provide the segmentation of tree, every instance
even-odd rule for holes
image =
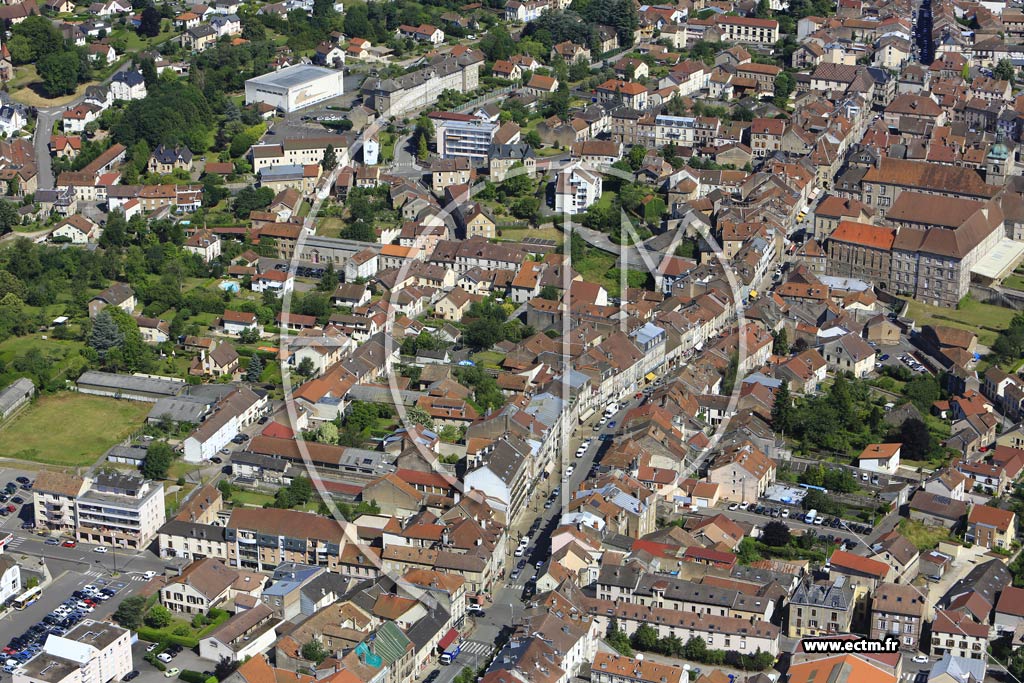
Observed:
[[[935,377],[929,374],[919,374],[907,382],[903,389],[903,394],[914,403],[917,408],[923,412],[929,412],[933,403],[939,399],[941,393],[939,385]]]
[[[606,642],[621,655],[629,657],[633,656],[633,650],[629,638],[625,632],[619,629],[617,621],[613,616],[609,623],[606,635]]]
[[[774,86],[774,104],[781,109],[786,109],[789,103],[790,96],[795,89],[795,81],[791,75],[787,72],[783,70],[776,78]]]
[[[646,148],[641,145],[635,145],[630,150],[627,158],[630,167],[633,171],[637,171],[642,167],[646,154]]]
[[[135,631],[142,625],[143,614],[145,609],[146,600],[144,597],[136,595],[123,599],[114,613],[113,618],[118,624],[124,628]]]
[[[539,298],[551,301],[557,301],[559,298],[559,291],[554,285],[548,285],[543,286],[538,295]]]
[[[77,52],[70,51],[47,55],[39,60],[37,64],[38,70],[42,77],[43,86],[47,93],[52,97],[62,96],[74,92],[79,80],[81,65],[81,61]]]
[[[138,33],[151,38],[156,36],[160,33],[162,18],[160,11],[152,5],[142,10],[140,22],[138,29]]]
[[[255,383],[259,381],[263,372],[264,366],[261,356],[257,353],[254,353],[251,357],[246,367],[245,380],[251,383]]]
[[[324,421],[318,426],[316,435],[317,441],[330,444],[335,444],[338,442],[339,432],[337,425],[332,422]]]
[[[646,623],[642,623],[633,634],[631,638],[631,644],[634,649],[644,651],[654,651],[658,646],[659,637],[657,632],[653,627]]]
[[[419,161],[426,161],[429,157],[429,148],[426,135],[423,135],[418,136],[416,156]]]
[[[167,608],[161,605],[154,605],[145,616],[143,620],[146,625],[152,628],[164,628],[172,624],[173,616]]]
[[[506,60],[516,52],[516,44],[512,39],[507,29],[503,23],[497,23],[489,29],[487,33],[480,41],[479,46],[489,61]]]
[[[924,460],[930,458],[935,446],[933,438],[926,424],[917,418],[909,418],[901,424],[897,437],[902,446],[902,456],[909,460]]]
[[[795,411],[789,389],[788,382],[783,381],[776,392],[771,414],[773,430],[781,434],[788,432],[792,432],[794,421]]]
[[[787,333],[784,328],[773,334],[773,354],[783,356],[788,355],[790,350]]]
[[[169,469],[175,458],[175,454],[173,449],[166,441],[155,441],[150,443],[147,449],[146,454],[141,470],[142,475],[147,479],[152,480],[161,480],[166,478]]]
[[[314,639],[305,643],[301,648],[300,655],[306,660],[311,661],[318,665],[326,659],[329,655],[327,651],[319,641]]]
[[[345,7],[346,11],[344,17],[344,32],[351,37],[362,37],[366,38],[373,35],[369,19],[367,5],[362,2],[356,2]]]
[[[760,540],[768,546],[781,547],[788,545],[791,540],[791,534],[788,526],[782,522],[776,521],[770,521],[764,528]]]
[[[321,162],[322,168],[326,171],[330,171],[337,167],[337,156],[334,148],[332,144],[328,144]]]
[[[315,366],[311,358],[307,356],[302,359],[296,369],[296,372],[303,377],[311,377],[315,371]]]
[[[316,288],[318,291],[325,292],[332,294],[337,290],[339,283],[339,278],[332,261],[329,261],[323,275],[318,283]]]
[[[738,561],[742,564],[748,565],[761,559],[761,557],[758,551],[757,541],[751,537],[744,537],[740,543],[736,553]]]
[[[429,414],[423,409],[417,406],[412,406],[407,411],[406,416],[407,420],[417,425],[425,427],[428,429],[433,429],[433,420]]]
[[[222,656],[215,666],[213,673],[218,681],[223,681],[234,673],[237,669],[240,663],[230,659],[226,656]]]
[[[997,64],[993,71],[995,78],[1013,83],[1015,75],[1015,69],[1012,62],[1008,59],[1001,59]]]
[[[102,360],[111,349],[120,347],[124,341],[123,335],[108,310],[104,309],[93,320],[92,329],[89,340],[89,346],[95,350]]]

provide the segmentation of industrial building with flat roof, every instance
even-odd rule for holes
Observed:
[[[342,95],[344,91],[343,72],[322,67],[304,64],[298,64],[256,77],[248,79],[245,83],[245,104],[263,103],[289,113]]]

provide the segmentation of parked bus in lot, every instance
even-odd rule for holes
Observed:
[[[16,609],[23,610],[30,605],[42,597],[42,589],[37,586],[27,590],[18,597],[14,599],[13,604]]]

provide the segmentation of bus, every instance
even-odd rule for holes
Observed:
[[[0,538],[0,552],[2,552],[14,538],[12,533],[5,533]]]
[[[16,609],[23,610],[42,597],[42,589],[37,586],[29,589],[13,600],[13,604]]]

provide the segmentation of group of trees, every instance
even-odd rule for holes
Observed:
[[[475,198],[486,201],[495,201],[508,208],[514,217],[525,220],[536,220],[540,209],[541,201],[536,195],[538,185],[537,180],[523,171],[522,163],[516,163],[510,170],[510,176],[497,186],[488,180],[482,189],[476,193]]]
[[[491,409],[496,410],[505,404],[505,399],[494,377],[478,366],[460,366],[455,369],[454,374],[456,379],[462,384],[473,390],[472,401],[476,409],[482,412]]]
[[[991,348],[991,353],[995,361],[1001,363],[1015,361],[1024,355],[1024,313],[1017,313],[1011,320],[1007,328],[1000,333]]]
[[[61,33],[49,19],[33,14],[11,28],[12,36],[7,45],[14,64],[35,64],[42,81],[43,90],[51,97],[62,96],[73,92],[79,83],[87,81],[92,75],[92,67],[89,54],[84,48],[67,43]]]
[[[134,318],[119,308],[112,306],[107,306],[94,318],[88,340],[88,345],[96,354],[102,366],[113,371],[126,370],[130,372],[146,371],[152,368],[155,361],[154,351],[144,341]]]
[[[312,499],[314,494],[312,485],[308,477],[303,476],[299,476],[292,479],[288,486],[280,488],[276,491],[274,502],[266,505],[266,507],[281,508],[288,509],[307,504]]]
[[[617,620],[613,618],[609,624],[606,640],[613,649],[626,656],[632,656],[634,650],[650,652],[672,657],[678,657],[698,663],[718,666],[726,665],[746,671],[760,671],[770,668],[775,662],[774,656],[770,653],[759,650],[753,655],[742,654],[736,651],[710,650],[705,639],[694,635],[684,643],[677,635],[659,637],[657,629],[649,624],[641,624],[630,637],[619,629]]]
[[[498,342],[504,340],[514,342],[518,342],[534,333],[533,329],[517,320],[509,320],[513,305],[500,303],[491,296],[483,300],[471,303],[465,318],[470,321],[463,333],[463,341],[472,348],[479,350],[488,349]]]
[[[199,88],[176,78],[161,78],[149,88],[147,98],[130,102],[113,124],[112,131],[114,139],[130,148],[142,139],[152,148],[161,144],[186,146],[194,152],[204,152],[212,147],[214,140],[215,117],[207,99]]]
[[[854,449],[860,449],[870,443],[879,441],[886,431],[882,408],[870,401],[870,388],[866,382],[854,381],[840,373],[828,388],[819,395],[809,396],[794,400],[784,382],[776,396],[772,413],[773,429],[796,441],[803,452],[816,452],[846,453]]]

